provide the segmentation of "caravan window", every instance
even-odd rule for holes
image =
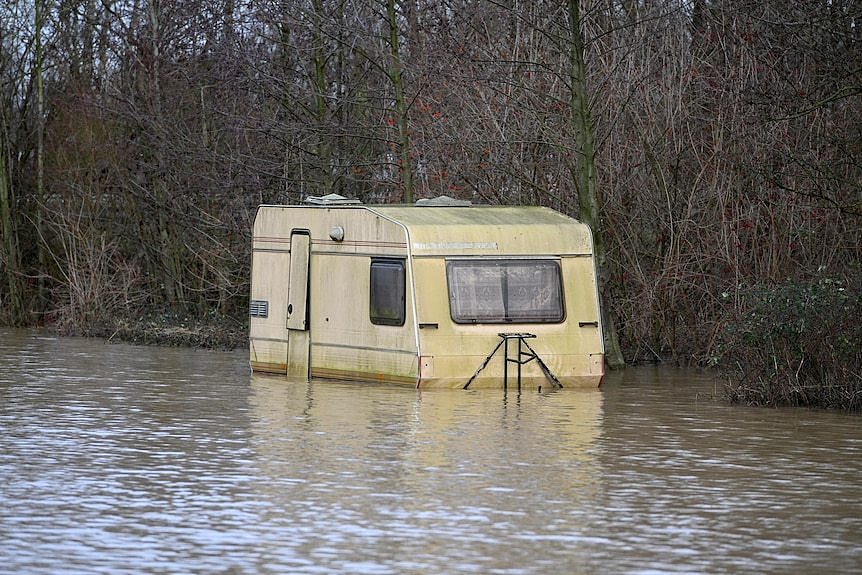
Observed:
[[[551,260],[452,260],[446,263],[451,317],[457,323],[558,323],[564,320],[560,267],[558,262]]]
[[[370,275],[370,319],[373,324],[401,326],[405,324],[405,299],[406,288],[404,260],[372,259]]]

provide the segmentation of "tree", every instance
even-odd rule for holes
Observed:
[[[43,35],[44,23],[44,0],[34,0],[34,18],[35,22],[34,39],[34,74],[36,85],[36,131],[37,135],[36,152],[36,179],[35,202],[37,206],[35,217],[35,225],[37,236],[41,239],[37,243],[37,258],[40,270],[46,270],[48,266],[48,260],[45,243],[43,239],[45,237],[41,206],[46,199],[44,166],[45,148],[44,142],[45,124],[45,101],[43,77],[44,59]],[[48,298],[44,273],[40,273],[38,283],[38,296],[40,312],[45,307]]]
[[[570,167],[578,199],[580,219],[589,225],[593,234],[595,255],[598,271],[600,291],[600,306],[602,310],[606,358],[610,367],[619,368],[625,365],[616,330],[614,314],[609,310],[601,291],[607,283],[607,261],[604,247],[596,167],[595,139],[584,56],[584,40],[582,28],[580,0],[568,0],[569,25],[571,36],[569,43],[569,54],[570,108],[574,146],[577,157]]]
[[[388,42],[390,58],[388,76],[394,95],[394,114],[397,127],[397,143],[399,155],[399,167],[402,191],[402,202],[407,203],[413,203],[413,173],[410,149],[409,124],[400,50],[400,39],[395,0],[386,0],[386,21],[388,28]]]
[[[24,33],[29,14],[16,3],[6,18],[0,20],[0,233],[3,251],[0,261],[4,282],[5,294],[4,321],[14,325],[25,324],[29,319],[26,306],[27,293],[24,278],[24,258],[22,252],[23,229],[25,222],[20,208],[24,204],[23,191],[19,177],[21,162],[27,159],[31,149],[26,137],[32,82],[28,82],[27,60],[32,54],[33,37]]]

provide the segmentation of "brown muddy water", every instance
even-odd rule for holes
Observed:
[[[410,388],[326,382],[297,383],[249,374],[244,354],[120,345],[13,330],[0,330],[0,573],[446,574],[631,573],[846,573],[862,571],[862,439],[859,417],[836,413],[729,406],[712,396],[716,382],[695,371],[636,368],[609,379],[600,391],[524,392],[483,390],[418,392]]]

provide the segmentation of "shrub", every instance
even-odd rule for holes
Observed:
[[[717,363],[727,377],[726,392],[730,401],[758,405],[812,406],[858,410],[862,407],[862,292],[839,279],[826,277],[808,281],[788,281],[779,285],[743,287],[736,292],[734,310],[728,314],[729,320],[719,337]],[[729,303],[732,297],[726,293],[722,297]]]

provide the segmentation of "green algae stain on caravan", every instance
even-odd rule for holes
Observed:
[[[506,368],[510,374],[517,368],[524,386],[537,387],[555,378],[563,387],[598,387],[603,377],[603,349],[591,233],[586,225],[548,208],[456,205],[436,201],[418,205],[370,206],[335,196],[315,199],[316,205],[260,206],[254,223],[249,346],[252,370],[284,374],[293,379],[325,378],[402,383],[420,387],[502,387]],[[525,341],[540,359],[519,365],[506,362],[502,352],[485,361],[500,346],[502,333],[525,335]]]

